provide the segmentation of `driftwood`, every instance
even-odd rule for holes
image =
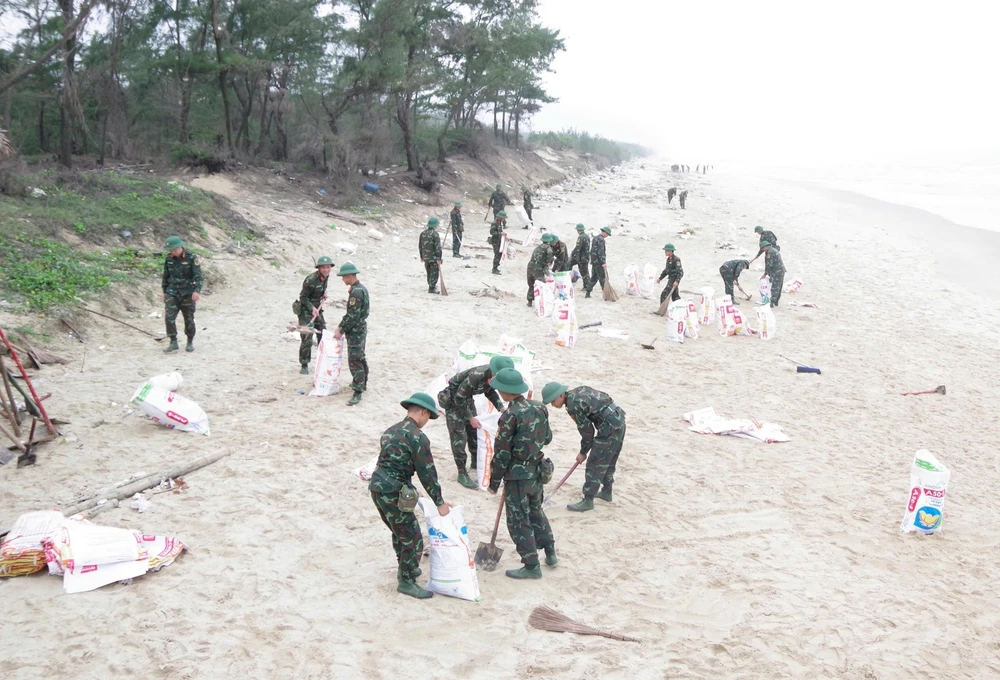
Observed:
[[[349,222],[356,225],[363,226],[367,226],[366,222],[357,218],[343,213],[339,213],[326,209],[321,209],[321,212],[325,215]]]

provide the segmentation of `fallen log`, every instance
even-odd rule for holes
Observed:
[[[325,209],[321,209],[321,212],[325,215],[349,222],[361,226],[367,226],[366,222],[355,217]]]

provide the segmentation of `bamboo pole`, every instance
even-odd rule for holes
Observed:
[[[20,436],[20,428],[17,419],[17,408],[11,390],[10,379],[3,361],[2,355],[0,358],[0,374],[2,374],[2,378],[12,418],[12,424],[17,435]]]
[[[18,367],[25,382],[30,390],[36,405],[49,431],[53,435],[57,435],[58,433],[48,416],[46,411],[39,398],[19,358],[11,345],[2,328],[0,328],[0,338],[7,347],[10,352],[12,358]]]

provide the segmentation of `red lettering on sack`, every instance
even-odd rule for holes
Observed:
[[[94,572],[98,570],[98,565],[86,565],[81,569],[80,573],[90,573]]]
[[[923,488],[923,493],[928,496],[935,498],[943,498],[946,493],[944,489],[938,490],[926,488]]]
[[[911,497],[908,506],[908,511],[911,512],[915,509],[921,494],[921,489],[918,487],[914,487],[911,492]]]
[[[189,424],[189,420],[183,416],[177,413],[172,411],[168,411],[165,415],[169,419],[179,423],[185,425]]]

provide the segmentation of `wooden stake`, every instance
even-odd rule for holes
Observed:
[[[58,435],[58,431],[54,427],[45,410],[21,362],[2,329],[0,329],[0,338],[7,347],[13,359],[21,372],[22,377],[27,385],[34,399],[35,404],[43,419],[49,431],[53,435]]]

